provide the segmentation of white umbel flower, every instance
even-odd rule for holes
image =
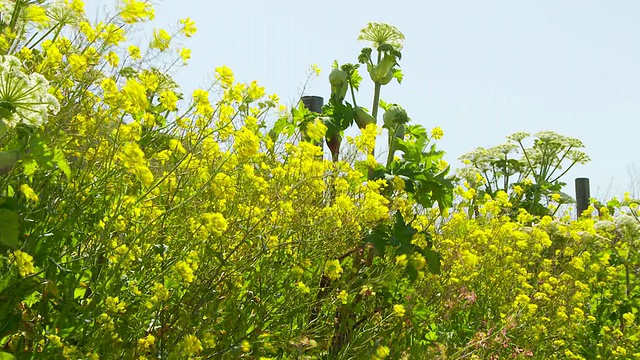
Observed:
[[[13,56],[0,56],[0,117],[8,126],[12,127],[21,122],[33,125],[39,125],[45,122],[50,113],[54,114],[59,111],[59,104],[56,98],[48,92],[49,86],[48,80],[38,73],[27,74],[22,71],[20,60]]]
[[[0,25],[6,25],[10,24],[15,4],[15,0],[0,0]]]

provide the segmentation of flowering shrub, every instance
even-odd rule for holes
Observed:
[[[356,106],[359,64],[336,66],[331,73],[332,98],[320,116],[298,106],[289,114],[278,107],[278,99],[256,83],[236,83],[231,68],[215,67],[215,84],[186,95],[168,74],[169,67],[187,63],[191,52],[177,42],[196,33],[194,21],[182,18],[173,29],[156,29],[147,46],[123,45],[134,26],[155,16],[148,1],[124,0],[109,22],[89,22],[80,0],[39,1],[0,1],[0,56],[0,358],[130,359],[239,358],[368,358],[377,359],[453,357],[625,358],[636,356],[638,297],[638,207],[630,198],[599,211],[603,218],[555,219],[517,208],[503,191],[476,197],[480,190],[474,184],[456,190],[460,199],[452,209],[453,187],[447,166],[435,144],[443,130],[414,125],[402,107],[379,100],[382,86],[404,77],[399,69],[403,36],[395,27],[374,22],[363,29],[361,39],[372,43],[357,58],[375,85],[372,111]],[[383,165],[375,156],[376,137],[386,130],[389,152]],[[344,130],[355,123],[361,131],[341,147]],[[332,160],[323,159],[319,142],[326,141]],[[280,117],[268,133],[262,132],[273,115]],[[349,144],[357,154],[355,163],[343,151]],[[382,127],[377,124],[378,108],[384,109]],[[467,216],[472,201],[478,216]],[[352,104],[344,100],[349,90]]]

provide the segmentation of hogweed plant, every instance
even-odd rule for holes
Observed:
[[[584,164],[589,161],[588,155],[581,151],[584,145],[580,140],[560,135],[551,131],[544,131],[536,134],[532,146],[526,148],[522,141],[531,135],[522,131],[508,137],[508,142],[488,149],[480,148],[464,155],[460,158],[467,166],[459,171],[459,175],[467,182],[470,190],[462,197],[475,197],[482,199],[485,194],[493,197],[501,193],[508,198],[514,209],[524,209],[529,213],[536,216],[554,215],[563,204],[576,202],[572,197],[561,191],[566,184],[560,179],[577,164]],[[518,211],[513,211],[511,215],[514,219]]]
[[[386,212],[393,215],[393,222],[381,223],[364,236],[359,246],[327,262],[350,261],[353,265],[340,277],[359,286],[366,279],[375,274],[376,262],[385,258],[386,247],[390,247],[395,254],[413,260],[405,268],[407,279],[414,281],[423,270],[437,272],[440,265],[438,254],[433,249],[427,231],[416,229],[413,205],[424,212],[428,211],[437,203],[441,211],[451,204],[452,181],[447,175],[450,167],[442,160],[443,152],[437,150],[433,141],[441,137],[438,131],[431,137],[421,125],[407,123],[411,120],[399,105],[386,103],[380,99],[381,89],[393,79],[401,82],[404,74],[398,69],[404,35],[394,26],[381,23],[369,23],[360,33],[359,40],[368,41],[372,47],[363,48],[358,58],[359,64],[341,64],[336,61],[329,75],[331,94],[328,104],[324,106],[320,116],[309,111],[301,103],[297,109],[293,109],[292,116],[279,119],[270,133],[274,137],[281,133],[290,134],[298,128],[310,142],[316,142],[324,139],[330,151],[332,161],[337,164],[340,160],[341,145],[345,130],[355,124],[360,129],[360,135],[346,139],[365,157],[354,165],[365,175],[361,180],[378,188],[384,197]],[[335,357],[343,353],[372,314],[360,309],[367,298],[359,296],[348,306],[341,306],[336,313],[336,328],[330,346],[330,354]],[[371,112],[358,104],[356,95],[363,79],[359,72],[360,64],[366,64],[370,79],[374,82],[373,104]],[[388,157],[385,164],[379,164],[375,156],[376,140],[384,128],[388,133]],[[321,301],[340,286],[340,282],[326,274],[320,279],[317,301]],[[309,323],[316,323],[319,318],[319,308],[313,308]],[[377,116],[379,108],[384,109],[384,124],[378,127]],[[413,244],[414,236],[419,236],[424,239],[419,245]],[[341,199],[332,194],[331,201],[337,205]],[[375,48],[377,59],[371,57]],[[401,207],[394,206],[394,202],[401,203]],[[335,191],[335,182],[329,192]]]

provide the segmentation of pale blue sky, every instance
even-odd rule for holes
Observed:
[[[401,64],[405,77],[404,83],[383,86],[382,99],[403,105],[413,120],[427,127],[441,126],[446,134],[439,146],[447,152],[446,160],[457,166],[459,156],[479,146],[489,147],[503,142],[506,136],[518,131],[534,132],[549,130],[581,139],[592,160],[589,164],[578,166],[568,174],[566,192],[573,194],[573,178],[590,177],[591,195],[599,198],[621,194],[630,188],[629,166],[640,166],[637,141],[640,121],[640,1],[519,1],[513,0],[381,1],[253,1],[165,0],[156,4],[156,19],[147,27],[169,27],[185,16],[194,19],[199,31],[184,44],[193,50],[191,63],[175,75],[187,94],[212,78],[213,68],[228,65],[240,81],[258,80],[270,93],[275,92],[288,104],[295,100],[311,64],[318,64],[325,72],[307,87],[307,94],[328,97],[330,90],[327,78],[332,62],[356,62],[360,50],[365,44],[356,40],[359,31],[368,21],[383,21],[397,26],[406,36]],[[358,99],[367,107],[371,106],[372,86],[362,86]],[[86,2],[92,16],[101,4],[113,6],[114,0],[95,0]]]

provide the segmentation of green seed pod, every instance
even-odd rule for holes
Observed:
[[[355,120],[357,124],[360,129],[364,129],[369,124],[374,124],[376,123],[376,119],[365,111],[365,110],[360,107],[356,107],[355,110]]]
[[[399,125],[404,124],[409,121],[406,111],[401,107],[397,105],[393,105],[384,113],[383,118],[384,122],[384,126],[388,129],[395,129]]]

